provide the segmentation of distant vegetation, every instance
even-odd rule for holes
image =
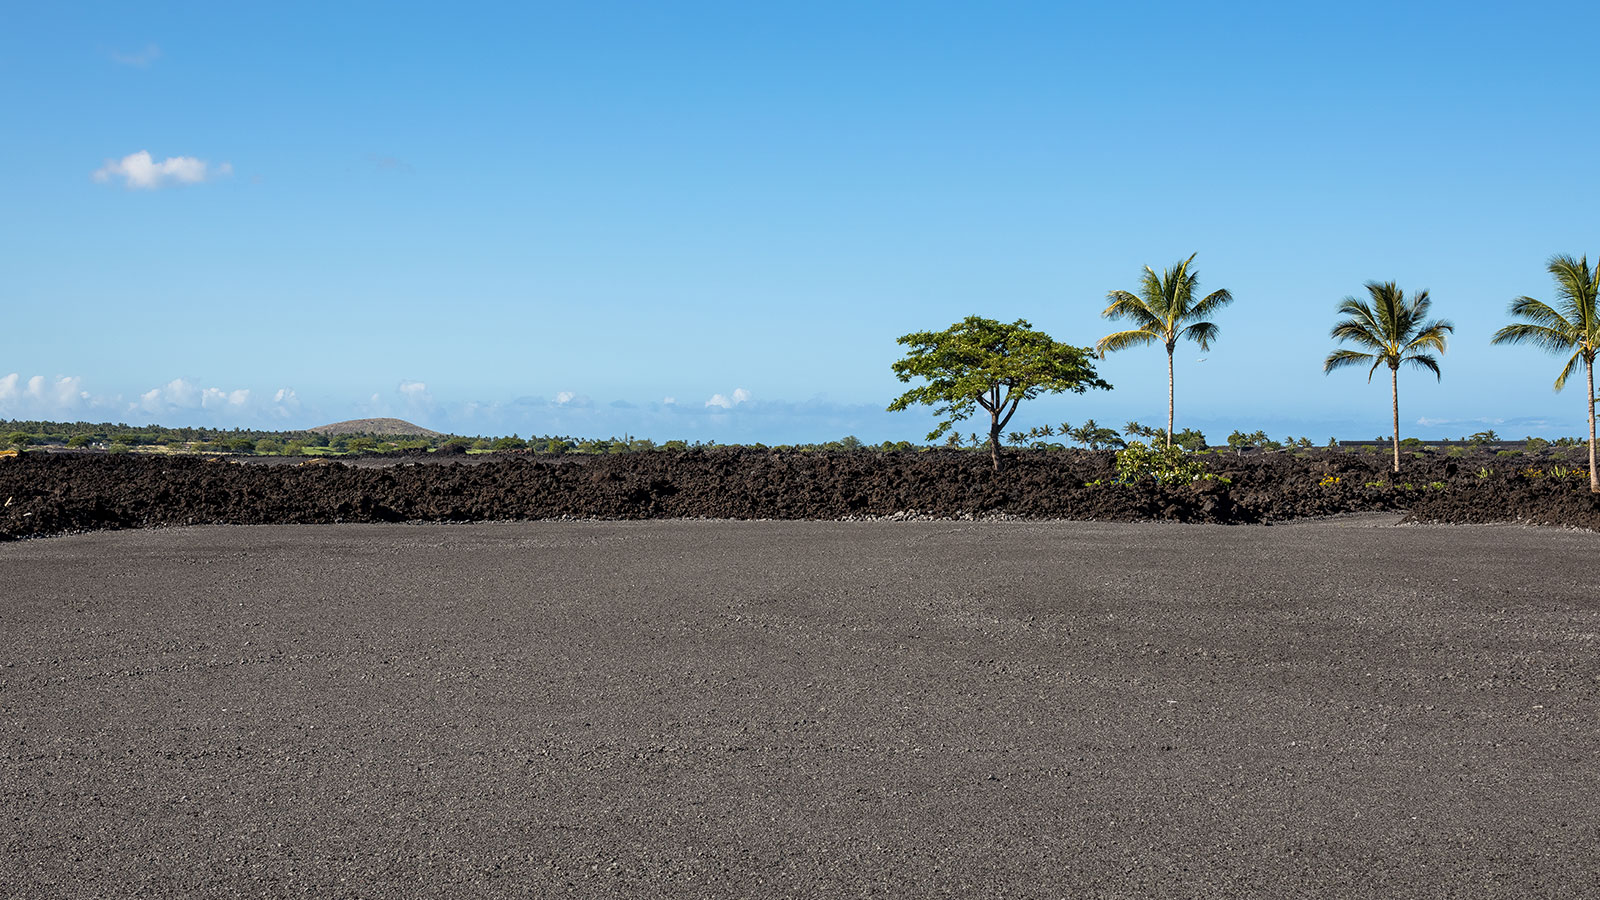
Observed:
[[[325,435],[306,430],[278,431],[165,427],[102,423],[0,420],[0,448],[121,452],[310,457],[408,451],[453,454],[511,452],[551,455],[573,454],[590,455],[731,448],[801,452],[847,451],[906,452],[940,449],[990,453],[987,436],[950,431],[939,444],[917,444],[906,441],[869,444],[852,435],[826,442],[767,445],[672,440],[661,442],[630,436],[599,438],[553,435],[528,437],[437,434],[430,438],[365,433]],[[1137,441],[1165,443],[1165,430],[1130,421],[1120,430],[1088,420],[1077,426],[1067,422],[1005,433],[1001,441],[1012,450],[1063,451],[1071,449],[1120,450]],[[1306,437],[1269,438],[1264,431],[1233,431],[1222,445],[1211,446],[1199,430],[1183,429],[1173,435],[1172,445],[1193,453],[1305,452],[1316,448],[1371,453],[1390,443],[1388,435],[1362,441],[1328,441],[1319,444]],[[1503,439],[1492,430],[1451,440],[1427,441],[1409,437],[1399,443],[1404,451],[1454,453],[1481,448],[1509,455],[1575,448],[1585,443],[1577,437]]]
[[[704,449],[726,446],[715,442],[672,440],[661,443],[633,436],[590,438],[566,435],[521,436],[468,436],[430,432],[428,436],[366,432],[324,434],[315,430],[269,431],[265,430],[168,427],[154,424],[137,427],[122,423],[59,422],[30,420],[0,420],[0,446],[22,449],[40,449],[273,456],[330,456],[408,451],[456,454],[516,451],[540,454],[597,454]],[[851,435],[833,442],[780,445],[739,445],[752,449],[815,451],[842,450],[907,451],[920,448],[906,441],[868,445]]]

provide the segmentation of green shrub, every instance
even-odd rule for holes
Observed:
[[[129,445],[119,442],[111,444],[108,448],[108,452],[114,454],[124,454],[131,451],[131,447]]]
[[[1116,466],[1120,483],[1132,484],[1149,477],[1162,484],[1176,484],[1189,483],[1207,477],[1205,463],[1192,457],[1180,447],[1151,447],[1140,441],[1135,441],[1116,453]]]

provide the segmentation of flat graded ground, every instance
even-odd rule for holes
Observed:
[[[600,897],[1571,897],[1600,895],[1600,536],[1520,527],[1392,527],[1393,516],[1267,527],[1003,522],[680,522],[222,527],[101,533],[0,546],[0,891],[9,896]]]

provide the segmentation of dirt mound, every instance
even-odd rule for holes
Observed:
[[[472,465],[407,463],[367,468],[324,460],[300,465],[256,466],[192,457],[30,454],[0,462],[0,539],[95,529],[214,523],[243,524],[601,518],[833,519],[911,514],[948,518],[993,516],[1113,521],[1163,520],[1222,524],[1261,523],[1355,512],[1406,511],[1418,522],[1520,521],[1600,529],[1600,500],[1565,468],[1559,477],[1534,466],[1504,472],[1463,460],[1415,459],[1397,480],[1379,457],[1334,452],[1208,458],[1215,479],[1175,487],[1115,484],[1112,452],[1025,452],[1012,456],[1010,469],[996,475],[982,454],[958,451],[806,453],[721,449],[592,457],[513,456]]]
[[[365,434],[389,436],[425,437],[441,436],[440,433],[397,418],[369,418],[334,423],[306,429],[310,432],[328,435],[355,434]]]

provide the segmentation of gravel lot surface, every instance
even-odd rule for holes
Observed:
[[[107,532],[0,546],[0,895],[19,897],[1115,897],[1600,897],[1600,538],[1589,533],[1504,526],[1392,527],[1393,515],[1260,527],[1024,522],[647,522],[225,527]]]

